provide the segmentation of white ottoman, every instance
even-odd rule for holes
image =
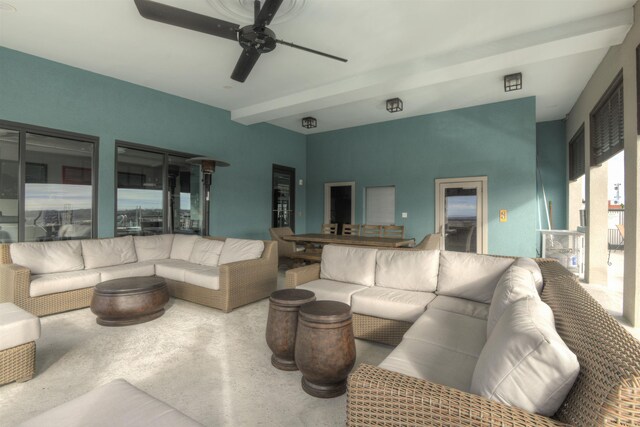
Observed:
[[[74,399],[44,412],[20,425],[20,427],[56,427],[60,426],[71,427],[119,427],[123,426],[134,427],[202,427],[202,425],[172,407],[140,390],[122,379],[118,379],[99,387]]]
[[[15,381],[22,382],[32,378],[35,371],[35,342],[40,336],[40,319],[11,303],[0,303],[0,385]]]

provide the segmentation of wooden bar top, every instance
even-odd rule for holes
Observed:
[[[410,246],[414,243],[414,239],[410,238],[369,237],[361,236],[322,234],[319,233],[315,234],[302,234],[282,236],[282,240],[297,242],[303,242],[325,244],[338,244],[358,246],[389,247],[393,248]]]

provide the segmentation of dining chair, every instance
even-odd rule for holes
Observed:
[[[360,234],[360,224],[343,224],[342,231],[342,235],[348,235],[359,236]]]
[[[381,237],[382,231],[382,227],[379,225],[370,225],[364,224],[366,225],[362,225],[360,234],[361,236],[370,237]]]
[[[412,249],[419,250],[436,250],[441,249],[441,244],[442,238],[441,234],[435,233],[426,235],[424,239],[419,243]]]
[[[278,256],[279,260],[293,261],[296,257],[294,256],[305,251],[305,246],[296,245],[296,243],[283,240],[281,237],[294,234],[290,227],[279,227],[277,228],[270,228],[269,230],[272,240],[277,241],[278,249]]]
[[[382,227],[382,237],[399,238],[404,238],[404,225],[386,225]]]
[[[333,234],[333,235],[337,234],[338,223],[332,223],[330,224],[323,224],[322,227],[322,231],[321,229],[322,234]]]

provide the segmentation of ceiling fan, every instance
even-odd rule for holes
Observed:
[[[274,32],[267,27],[277,12],[283,0],[265,0],[262,8],[259,0],[254,0],[254,24],[241,27],[237,24],[170,6],[150,0],[134,0],[139,12],[144,18],[188,29],[236,41],[242,46],[243,51],[234,68],[231,78],[239,82],[244,82],[262,53],[267,53],[275,49],[277,44],[281,44],[347,63],[346,59],[277,39]]]

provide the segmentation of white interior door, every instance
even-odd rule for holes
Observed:
[[[443,234],[443,249],[451,251],[479,253],[487,253],[488,246],[487,207],[487,177],[469,177],[465,178],[458,178],[436,179],[436,232]]]

